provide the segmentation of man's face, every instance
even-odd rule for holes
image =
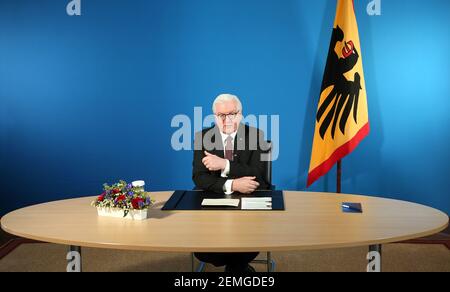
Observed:
[[[238,110],[236,101],[227,101],[216,104],[215,113],[215,118],[216,124],[221,131],[226,134],[230,134],[236,131],[240,122],[242,117],[240,112]]]

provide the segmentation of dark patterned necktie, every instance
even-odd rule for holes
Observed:
[[[225,141],[225,159],[230,160],[228,161],[233,161],[233,146],[232,144],[233,138],[232,136],[228,136]]]

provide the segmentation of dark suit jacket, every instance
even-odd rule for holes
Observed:
[[[238,129],[234,142],[234,156],[233,161],[230,161],[230,171],[227,178],[221,178],[221,171],[210,172],[201,161],[205,156],[204,152],[205,150],[224,159],[224,153],[223,144],[220,132],[217,126],[209,128],[195,134],[193,167],[193,173],[192,177],[197,189],[212,191],[218,193],[224,193],[224,185],[227,180],[248,176],[255,176],[260,185],[258,189],[269,189],[269,184],[265,179],[264,173],[265,163],[261,160],[261,156],[267,149],[267,144],[264,138],[264,133],[257,129],[241,123]]]

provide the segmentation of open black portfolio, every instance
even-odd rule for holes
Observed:
[[[213,192],[198,190],[188,190],[190,191],[176,190],[165,204],[161,210],[227,210],[248,211],[252,210],[255,211],[259,210],[270,211],[281,211],[285,210],[283,194],[283,191],[268,190],[256,191],[249,195],[234,193],[231,195],[218,194]]]

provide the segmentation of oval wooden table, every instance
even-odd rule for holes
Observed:
[[[52,202],[28,207],[11,212],[1,219],[1,226],[6,232],[22,237],[47,242],[72,246],[70,250],[80,252],[82,247],[88,247],[130,250],[183,252],[263,252],[369,246],[371,251],[381,252],[381,244],[407,240],[427,236],[440,232],[448,226],[448,216],[441,211],[425,206],[408,202],[374,197],[328,193],[319,193],[284,191],[285,211],[162,211],[161,208],[173,192],[150,192],[156,202],[149,213],[149,219],[142,221],[134,221],[117,218],[98,217],[95,209],[90,204],[96,197],[88,197]],[[362,204],[363,214],[343,213],[341,209],[342,202],[358,202]]]

